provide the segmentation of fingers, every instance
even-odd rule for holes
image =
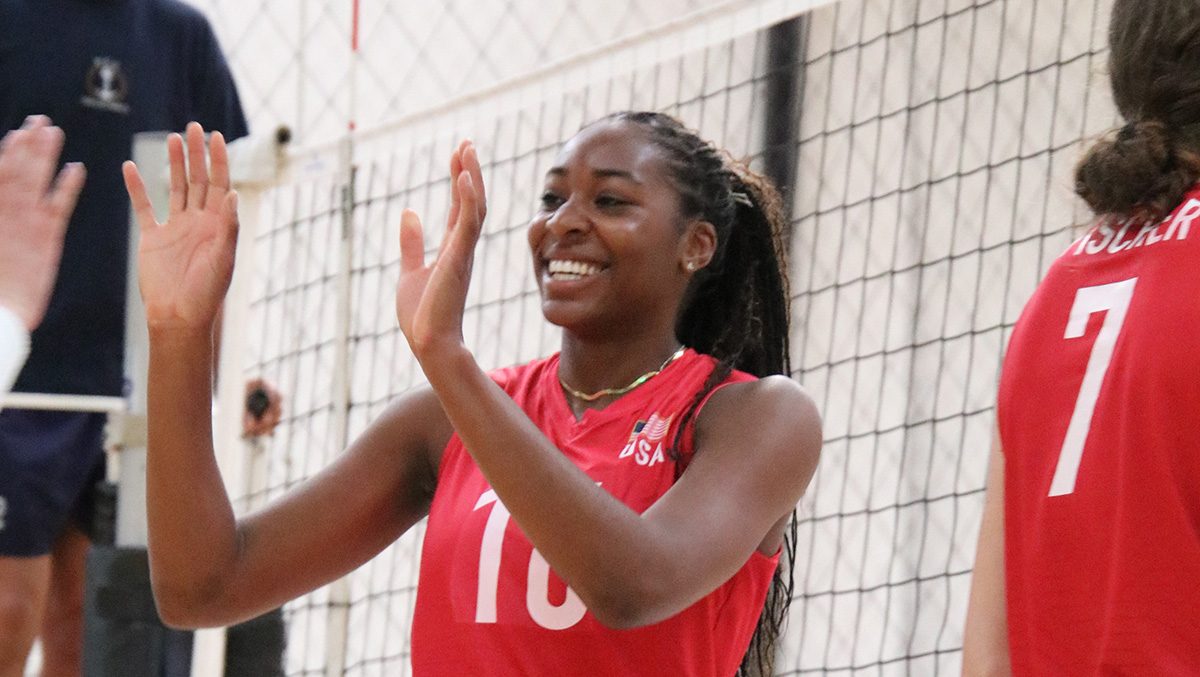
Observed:
[[[243,418],[243,437],[253,437],[267,434],[271,434],[282,418],[282,396],[278,390],[261,378],[257,378],[246,382],[247,406]],[[256,407],[263,407],[253,412],[250,407],[252,398],[256,399],[265,396],[265,402],[259,401],[254,402]]]
[[[400,252],[401,273],[417,270],[424,266],[424,240],[422,228],[419,218],[415,212],[409,209],[404,209],[401,216],[400,233]]]
[[[477,180],[471,172],[467,171],[460,174],[459,182],[459,190],[462,195],[462,206],[458,226],[473,231],[478,231],[482,224],[482,211],[481,202]]]
[[[187,149],[188,179],[186,208],[204,208],[209,184],[209,179],[205,153],[204,134],[202,127],[197,123],[193,122],[188,124],[186,131]]]
[[[459,147],[452,152],[450,160],[450,184],[451,200],[450,209],[447,218],[447,233],[452,229],[458,218],[460,203],[460,197],[457,184],[457,178],[462,170],[462,153],[468,142],[464,140],[460,143]]]
[[[228,153],[224,138],[219,132],[213,132],[210,142],[209,156],[206,160],[204,129],[199,123],[190,122],[183,137],[178,134],[171,134],[167,140],[170,181],[169,211],[173,215],[189,208],[223,211],[231,184]]]
[[[12,130],[5,135],[0,145],[0,185],[7,184],[15,184],[21,173],[21,164],[17,156],[24,152],[22,147],[27,135],[21,130]]]
[[[61,129],[56,127],[48,127],[43,124],[39,124],[32,128],[30,143],[24,167],[24,180],[32,180],[39,193],[44,193],[54,176],[64,141],[64,135]]]
[[[470,175],[476,196],[476,215],[478,220],[481,224],[486,215],[486,201],[485,190],[481,167],[475,147],[472,142],[464,142],[463,159],[463,167]]]
[[[50,125],[50,119],[42,115],[32,115],[26,117],[20,128],[8,131],[0,141],[0,154],[7,154],[11,156],[15,151],[11,150],[14,146],[22,146],[20,152],[25,152],[24,145],[31,143],[36,136],[35,132]]]
[[[80,163],[69,163],[54,177],[66,137],[61,129],[51,125],[49,118],[42,116],[29,116],[20,129],[14,130],[5,135],[3,143],[3,154],[0,158],[0,181],[10,186],[28,202],[24,208],[31,217],[35,211],[45,220],[43,227],[49,230],[60,239],[84,182],[84,170]]]
[[[43,115],[29,115],[23,122],[21,129],[26,130],[35,130],[49,125],[50,121],[48,117]]]
[[[85,167],[80,163],[74,162],[66,165],[60,172],[51,191],[47,197],[46,203],[56,227],[61,228],[61,232],[65,232],[66,225],[73,212],[86,177]]]
[[[5,135],[0,158],[0,179],[15,186],[20,186],[20,190],[32,195],[44,195],[56,170],[64,139],[63,130],[49,125],[49,120],[43,116],[30,116],[22,128],[11,131]]]
[[[222,233],[222,237],[225,242],[236,242],[237,236],[240,226],[237,210],[238,206],[238,195],[236,191],[230,191],[224,195],[221,206],[219,207],[224,227]]]
[[[273,435],[275,429],[280,422],[282,413],[279,407],[272,405],[272,408],[265,412],[260,419],[255,419],[250,413],[245,413],[243,419],[243,438],[250,438],[259,437],[265,435]]]
[[[209,144],[210,168],[211,173],[208,190],[206,209],[215,210],[221,206],[230,187],[230,178],[228,154],[223,135],[219,132],[212,132]]]
[[[122,164],[122,169],[126,187],[130,196],[132,208],[141,229],[147,230],[158,226],[144,183],[136,166],[132,161],[127,161]],[[175,200],[176,192],[173,188],[172,193],[172,200]]]
[[[168,136],[167,141],[170,183],[169,202],[169,212],[171,216],[183,211],[186,207],[188,195],[187,174],[185,167],[182,136],[173,133]]]
[[[470,261],[481,229],[482,221],[474,216],[479,213],[479,202],[478,195],[470,173],[465,171],[461,173],[457,182],[459,191],[462,196],[462,206],[459,221],[448,241],[443,247],[443,251],[452,251],[454,259],[465,261]]]
[[[2,152],[18,140],[28,138],[28,132],[36,130],[50,125],[50,121],[48,117],[41,115],[33,115],[26,117],[20,128],[8,131],[0,142],[0,152]]]
[[[452,252],[452,260],[469,262],[473,254],[475,244],[478,239],[486,209],[482,197],[482,173],[473,143],[465,139],[451,156],[451,191],[452,201],[449,220],[437,257],[438,262],[445,252]],[[402,219],[402,249],[404,235]]]

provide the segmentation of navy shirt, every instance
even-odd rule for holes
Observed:
[[[58,280],[43,323],[33,334],[31,352],[13,390],[29,392],[120,395],[122,387],[129,209],[120,169],[121,162],[130,158],[133,134],[144,131],[180,131],[193,119],[209,130],[221,130],[229,140],[246,135],[247,128],[232,78],[209,24],[198,11],[176,0],[0,0],[0,131],[19,127],[28,114],[46,114],[66,132],[63,160],[84,162],[89,174],[67,233]]]

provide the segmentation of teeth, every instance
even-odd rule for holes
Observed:
[[[578,261],[564,260],[550,260],[548,263],[548,272],[557,279],[573,280],[599,273],[601,269],[600,267],[592,264]]]

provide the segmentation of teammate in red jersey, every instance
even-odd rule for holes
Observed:
[[[1099,216],[1095,224],[1054,262],[1014,328],[1002,372],[998,402],[998,441],[992,460],[967,624],[963,664],[968,675],[1200,675],[1200,423],[1200,357],[1200,185],[1200,4],[1192,0],[1115,0],[1110,29],[1110,73],[1115,102],[1128,125],[1092,148],[1077,169],[1077,190]]]
[[[208,400],[213,318],[231,275],[237,220],[222,139],[213,135],[211,168],[204,165],[200,127],[188,129],[191,164],[186,180],[181,139],[171,139],[172,208],[166,224],[156,223],[135,168],[126,166],[127,182],[143,229],[139,275],[151,334],[148,499],[152,577],[162,616],[172,625],[216,625],[247,618],[339,577],[373,556],[424,516],[430,515],[415,614],[413,665],[417,674],[631,674],[730,675],[743,666],[768,664],[789,596],[790,571],[776,570],[781,547],[794,547],[791,514],[815,470],[821,439],[819,417],[806,393],[787,377],[787,297],[778,199],[771,187],[667,116],[625,112],[592,123],[566,144],[550,172],[528,235],[545,318],[563,329],[560,354],[522,367],[485,375],[463,344],[462,317],[472,258],[486,210],[480,165],[473,145],[464,142],[451,157],[452,199],[445,238],[434,262],[426,265],[421,223],[410,210],[401,217],[401,274],[395,303],[401,329],[431,385],[405,394],[320,476],[256,514],[237,521],[224,494],[212,451]]]

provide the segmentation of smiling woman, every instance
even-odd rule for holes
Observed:
[[[401,396],[322,475],[241,521],[234,518],[213,460],[208,402],[212,322],[231,275],[237,220],[222,138],[213,135],[211,168],[203,165],[202,129],[189,127],[190,172],[185,172],[182,139],[171,138],[172,196],[168,222],[156,223],[135,168],[127,166],[126,177],[141,226],[140,279],[151,337],[148,487],[151,563],[162,617],[176,625],[216,625],[252,616],[338,577],[373,556],[428,515],[413,631],[413,666],[415,674],[658,674],[722,676],[767,665],[788,596],[778,564],[794,508],[813,474],[821,445],[820,422],[811,400],[787,374],[787,299],[777,199],[771,187],[671,119],[655,113],[620,113],[591,124],[565,145],[550,172],[528,235],[545,317],[563,330],[560,354],[486,374],[463,344],[462,319],[473,254],[487,210],[481,169],[473,144],[463,142],[450,157],[451,203],[446,236],[433,262],[425,263],[423,227],[414,211],[403,213],[396,317],[430,384]]]

